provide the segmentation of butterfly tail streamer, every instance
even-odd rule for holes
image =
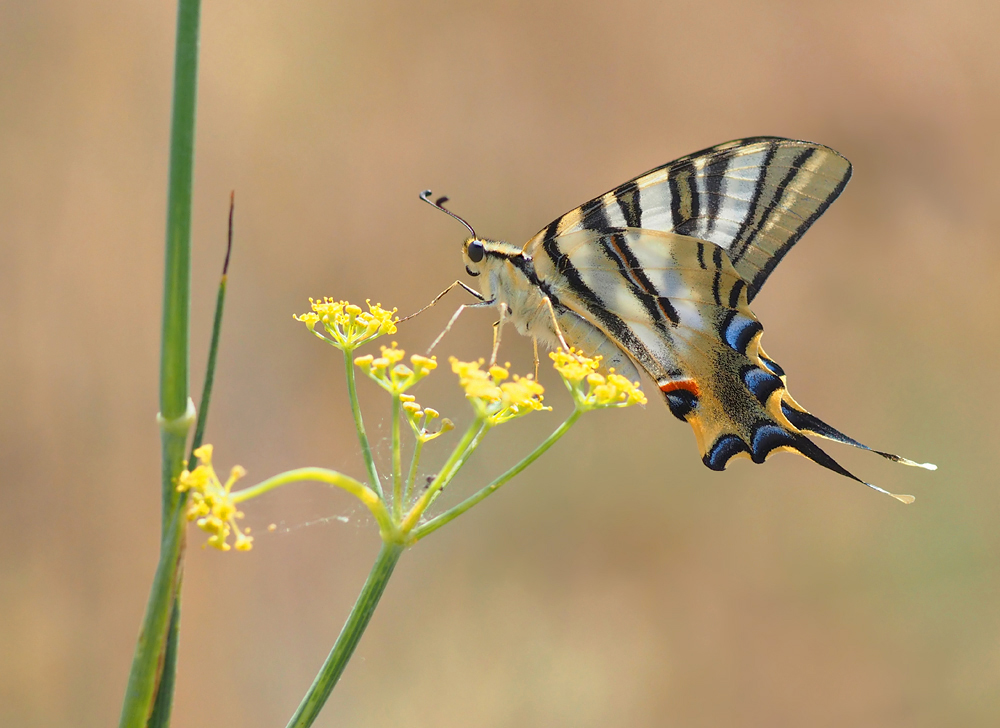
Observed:
[[[850,437],[829,425],[805,410],[783,401],[782,406],[782,412],[791,423],[799,430],[808,434],[820,437],[868,451],[894,462],[904,465],[935,471],[938,467],[931,463],[920,463],[895,454],[874,449]],[[791,400],[790,396],[785,398]]]
[[[790,424],[800,431],[808,434],[851,446],[874,453],[888,460],[904,465],[933,471],[937,469],[937,465],[930,463],[920,463],[895,454],[874,449],[843,433],[807,411],[792,398],[786,388],[782,394],[781,411]],[[773,373],[779,376],[783,386],[787,388],[787,378],[781,367],[768,357],[757,339],[757,354],[762,363]]]

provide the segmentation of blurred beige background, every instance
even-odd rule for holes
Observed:
[[[643,171],[689,152],[739,136],[773,134],[824,142],[853,160],[856,175],[843,196],[784,261],[755,304],[769,352],[789,371],[792,392],[807,408],[865,442],[941,466],[934,475],[831,445],[829,450],[858,475],[918,499],[910,508],[789,455],[715,474],[700,464],[692,434],[660,405],[588,416],[556,449],[505,490],[404,556],[368,633],[319,724],[326,726],[992,726],[1000,723],[1000,539],[996,473],[998,324],[1000,64],[996,47],[997,3],[608,2],[558,3],[255,2],[204,3],[194,216],[193,387],[199,393],[230,189],[237,190],[236,245],[209,439],[222,469],[241,462],[255,479],[308,463],[361,474],[338,358],[291,320],[311,295],[377,300],[410,313],[461,274],[461,228],[416,199],[426,186],[446,195],[482,234],[521,243],[558,214]],[[157,369],[174,4],[40,2],[0,3],[0,725],[25,727],[114,725],[158,549]],[[261,532],[251,554],[204,552],[194,531],[187,561],[176,726],[283,726],[339,631],[379,545],[375,528],[347,495],[303,484],[252,503],[247,520]],[[555,411],[506,425],[480,450],[451,499],[497,473],[555,426],[568,403],[553,387]],[[469,357],[487,354],[493,313],[469,313],[438,352]],[[450,372],[441,371],[419,396],[462,422],[468,416]],[[427,345],[461,298],[401,329],[399,343],[414,352]],[[385,400],[364,385],[366,415],[385,457]],[[509,332],[503,352],[521,372],[530,368],[530,347]]]

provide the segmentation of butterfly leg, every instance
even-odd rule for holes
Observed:
[[[500,319],[494,324],[493,339],[493,345],[489,367],[493,367],[496,363],[496,359],[501,339],[503,326],[508,312],[508,308],[506,303],[500,303]]]
[[[400,319],[401,322],[411,319],[422,313],[432,307],[449,292],[457,286],[461,287],[480,301],[486,301],[481,293],[473,289],[461,281],[456,280],[443,291],[439,294],[427,305],[412,314]]]
[[[460,305],[453,315],[444,329],[431,344],[427,351],[428,357],[441,340],[450,330],[462,312],[468,308],[481,308],[495,306],[495,301],[491,300],[482,300],[476,303]]]
[[[553,329],[564,351],[569,352],[571,347],[567,343],[557,319],[553,306],[549,297],[544,296],[541,303],[547,307],[552,320]]]
[[[534,369],[534,378],[537,382],[538,379],[539,371],[538,339],[533,336],[532,339],[533,347]]]

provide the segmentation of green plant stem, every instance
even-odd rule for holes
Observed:
[[[355,373],[352,358],[353,350],[344,350],[346,375],[352,412],[356,426],[356,430],[369,476],[369,484],[380,497],[384,498],[382,487],[372,454],[368,438],[364,426],[359,402],[357,394]]]
[[[416,542],[464,513],[490,495],[529,466],[550,448],[572,427],[582,414],[583,410],[577,409],[544,441],[527,456],[514,466],[479,491],[462,502],[411,531],[410,538],[411,543]]]
[[[400,427],[401,401],[399,393],[392,393],[392,440],[391,444],[392,450],[393,510],[394,519],[398,522],[402,514],[402,487]]]
[[[180,600],[182,580],[178,579],[174,595],[173,603],[164,651],[164,662],[161,677],[148,724],[149,728],[167,728],[170,723],[175,682],[179,632],[180,612]]]
[[[403,501],[404,505],[409,502],[412,493],[420,458],[424,444],[424,440],[418,437],[415,443],[410,466],[403,497]]]
[[[227,274],[232,244],[233,222],[233,200],[231,196],[229,217],[227,251],[218,290],[204,383],[188,460],[188,469],[193,469],[198,461],[194,453],[202,444],[207,421],[213,386],[227,286]],[[162,672],[153,707],[148,724],[149,728],[168,728],[170,721],[177,663],[182,579],[182,573],[177,581],[164,652]],[[183,508],[187,501],[183,494],[178,500],[178,507]]]
[[[477,419],[471,424],[434,480],[409,511],[399,526],[402,533],[408,533],[416,524],[437,493],[448,484],[464,463],[480,440],[482,435],[488,430],[487,422],[482,419]]]
[[[227,289],[227,276],[224,272],[220,280],[213,323],[213,328],[209,351],[204,384],[194,434],[191,445],[191,453],[189,457],[189,469],[194,469],[197,460],[193,453],[203,444],[203,440],[211,398],[218,352],[224,306]]]
[[[442,481],[435,487],[426,505],[428,509],[442,493],[458,473],[470,456],[478,447],[488,432],[492,429],[493,425],[481,428],[476,435],[466,448],[460,459],[447,475],[446,479]]]
[[[163,511],[160,557],[136,647],[120,718],[121,727],[138,728],[146,725],[153,709],[165,656],[165,648],[179,582],[184,539],[181,500],[173,484],[182,467],[187,436],[194,419],[188,393],[190,280],[190,233],[194,152],[200,0],[179,0],[177,17],[167,214],[160,384],[160,412],[162,456],[161,479]]]
[[[147,725],[156,699],[162,661],[166,648],[167,636],[180,580],[180,569],[183,547],[185,519],[179,507],[171,516],[161,548],[161,558],[154,576],[150,596],[137,643],[119,724],[123,728],[142,728]],[[161,713],[169,713],[169,706],[163,706]],[[173,562],[166,559],[167,555],[173,555]]]
[[[399,544],[383,543],[381,549],[362,590],[333,648],[289,723],[287,728],[306,728],[312,725],[346,667],[372,616],[404,547]]]
[[[395,540],[396,529],[380,497],[368,487],[351,477],[335,471],[321,468],[308,467],[283,472],[255,485],[232,493],[231,498],[233,503],[240,503],[259,496],[275,488],[290,483],[310,480],[326,483],[343,489],[355,496],[371,511],[379,526],[384,540]]]
[[[200,0],[180,0],[178,6],[168,194],[160,388],[160,412],[165,419],[173,420],[185,413],[188,397],[188,355],[190,280],[190,238],[193,176]]]

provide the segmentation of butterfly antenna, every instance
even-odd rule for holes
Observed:
[[[431,200],[432,191],[428,189],[420,193],[420,199],[457,220],[468,229],[474,238],[479,238],[475,231],[469,223],[461,217],[444,207],[444,203],[448,201],[449,197],[442,196],[435,200]]]

